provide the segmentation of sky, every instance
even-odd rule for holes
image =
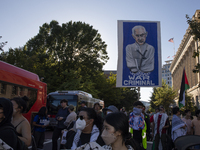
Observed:
[[[105,70],[117,70],[118,51],[117,28],[117,20],[126,20],[149,21],[160,21],[161,31],[161,41],[162,65],[168,60],[173,59],[174,51],[174,46],[176,52],[188,27],[186,20],[186,14],[192,17],[197,9],[200,9],[200,0],[127,0],[41,0],[22,0],[18,1],[2,0],[0,2],[0,16],[1,20],[0,27],[0,36],[2,36],[0,42],[8,41],[7,45],[4,47],[4,51],[8,51],[9,48],[17,48],[25,45],[28,40],[37,35],[39,31],[39,27],[45,23],[49,23],[53,20],[57,21],[61,24],[71,21],[75,22],[80,21],[84,22],[93,26],[101,35],[102,40],[107,44],[107,51],[110,59],[103,68]],[[152,93],[152,88],[141,88],[141,100],[148,101]],[[170,38],[174,38],[174,44],[168,41]]]

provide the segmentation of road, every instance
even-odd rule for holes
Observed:
[[[47,150],[52,150],[52,137],[53,131],[49,130],[48,129],[45,133],[45,135],[44,148],[42,149]],[[147,150],[151,150],[152,142],[149,142],[148,140],[147,145]],[[59,150],[59,143],[58,145],[58,150]],[[31,150],[31,147],[28,148]]]

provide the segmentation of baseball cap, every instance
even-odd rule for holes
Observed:
[[[118,108],[113,105],[111,105],[106,108],[104,109],[108,110],[111,110],[113,112],[119,112]]]

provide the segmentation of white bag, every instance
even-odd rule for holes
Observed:
[[[0,140],[0,150],[13,150],[13,148],[12,148],[8,145],[1,139]]]
[[[91,143],[86,143],[86,144],[81,146],[75,149],[78,150],[92,150],[90,149],[95,150],[105,150],[105,149],[101,147],[98,143],[94,142],[89,142]]]
[[[62,135],[61,142],[61,144],[66,144],[67,140],[66,141],[67,132],[69,131],[65,130],[64,131]]]

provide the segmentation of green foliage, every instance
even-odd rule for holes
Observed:
[[[200,22],[199,20],[200,18],[195,18],[193,19],[191,18],[187,15],[186,16],[188,25],[189,23],[190,29],[189,34],[193,36],[194,36],[194,40],[197,41],[199,41],[200,39]],[[195,68],[194,70],[193,68],[193,73],[199,73],[200,67],[199,63],[198,63],[194,66]],[[194,51],[193,58],[199,57],[199,49],[200,47],[197,47],[197,51],[195,53]]]
[[[154,88],[154,90],[152,94],[151,99],[150,105],[152,109],[156,109],[155,108],[160,106],[158,105],[163,105],[163,106],[168,113],[170,109],[169,106],[174,103],[174,99],[176,96],[176,91],[173,90],[173,88],[166,84],[166,81],[162,80],[162,87],[160,87]]]
[[[117,107],[120,108],[123,106],[125,107],[128,112],[129,110],[129,112],[133,110],[133,103],[137,101],[138,99],[138,92],[136,88],[123,88],[122,91],[123,89],[122,94],[123,97],[124,95],[124,98],[120,100],[120,104],[115,106],[119,106]]]
[[[159,106],[157,106],[153,103],[156,101],[155,96],[154,92],[155,94],[156,92],[156,88],[154,86],[153,90],[151,98],[150,96],[151,101],[150,102],[150,106],[149,111],[154,112],[155,112],[155,109]]]
[[[0,51],[4,51],[3,48],[8,42],[7,41],[5,42],[0,42]],[[0,36],[0,40],[2,37],[3,36]]]
[[[127,111],[134,109],[133,108],[133,103],[138,100],[138,91],[134,88],[116,88],[116,74],[113,74],[111,73],[108,79],[106,79],[107,84],[108,85],[103,88],[99,90],[101,90],[102,97],[105,102],[106,106],[113,105],[120,109],[120,108],[125,107]]]

